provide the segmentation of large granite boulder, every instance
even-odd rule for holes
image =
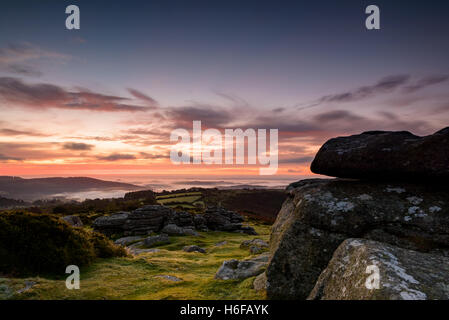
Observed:
[[[270,262],[267,268],[267,296],[273,299],[306,299],[320,274],[327,265],[337,247],[347,238],[365,238],[392,244],[403,248],[447,255],[449,246],[449,187],[432,187],[427,185],[372,183],[334,179],[312,179],[296,182],[287,188],[288,198],[284,203],[273,227],[270,242]]]
[[[327,267],[320,276],[308,299],[339,300],[422,300],[426,299],[439,300],[449,300],[449,259],[440,255],[422,253],[397,247],[374,241],[359,239],[347,239],[337,249]]]
[[[445,180],[449,178],[449,127],[428,136],[419,137],[405,131],[395,132],[372,131],[353,136],[333,138],[326,142],[317,153],[311,165],[311,171],[315,173],[344,178],[368,179],[377,180],[381,179],[390,181],[395,180]]]

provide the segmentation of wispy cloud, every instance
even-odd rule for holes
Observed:
[[[63,149],[68,150],[81,151],[85,151],[92,150],[94,147],[94,145],[83,143],[68,142],[63,144]]]
[[[117,96],[107,95],[90,91],[79,87],[77,91],[71,91],[59,86],[47,83],[38,83],[34,84],[25,82],[20,79],[11,77],[0,77],[0,98],[13,106],[19,105],[24,107],[41,109],[50,108],[55,108],[73,110],[84,110],[114,112],[133,112],[150,110],[154,106],[142,106],[130,103],[130,98]]]
[[[19,130],[7,128],[0,128],[0,136],[28,136],[43,137],[48,136],[48,135],[31,130]]]
[[[449,79],[449,75],[431,75],[418,80],[413,84],[410,85],[403,88],[404,92],[409,93],[415,92],[422,89],[430,86],[439,84],[445,82]]]
[[[327,103],[342,103],[353,102],[368,98],[375,96],[379,94],[383,94],[391,92],[400,87],[406,84],[410,79],[411,75],[391,75],[383,78],[373,85],[363,86],[350,91],[347,91],[335,94],[327,95],[323,96],[312,103],[308,105],[304,106],[299,106],[299,109],[306,109],[312,107],[318,106]]]
[[[18,43],[10,43],[5,47],[0,49],[0,71],[25,76],[41,76],[42,72],[36,66],[37,61],[42,59],[61,60],[65,61],[71,58],[69,55],[59,53],[44,49],[27,42],[22,42]]]
[[[22,159],[20,158],[12,157],[2,154],[0,154],[0,161],[11,161],[9,160],[16,161],[21,161]]]
[[[98,160],[109,161],[130,160],[135,160],[136,158],[136,156],[131,154],[126,154],[115,153],[105,156],[97,156],[97,158]]]
[[[135,89],[129,88],[128,87],[128,91],[136,98],[146,102],[150,106],[154,106],[155,108],[158,104],[156,100],[149,96]]]

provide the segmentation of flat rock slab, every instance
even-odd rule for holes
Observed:
[[[123,237],[118,239],[113,242],[118,245],[126,246],[133,243],[137,242],[144,239],[143,238],[142,236],[129,236],[127,237]]]
[[[428,136],[420,137],[405,131],[397,132],[373,131],[351,136],[334,138],[329,140],[321,147],[311,165],[311,171],[315,173],[342,178],[348,178],[378,180],[403,180],[407,181],[426,180],[445,180],[449,178],[449,127]]]
[[[159,234],[161,235],[151,236],[150,236],[144,239],[143,244],[144,247],[148,248],[156,246],[168,244],[171,242],[169,236],[165,234]]]
[[[178,282],[183,281],[183,279],[173,276],[167,275],[158,275],[154,277],[157,278],[161,278],[169,281]]]
[[[445,300],[449,299],[449,259],[440,255],[422,253],[405,249],[379,242],[362,239],[347,239],[336,250],[328,266],[320,276],[308,299],[339,300],[424,300],[428,299]],[[378,281],[373,275],[378,272]]]

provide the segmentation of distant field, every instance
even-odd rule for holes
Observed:
[[[200,192],[185,192],[183,193],[178,193],[166,195],[161,195],[156,197],[158,200],[161,199],[175,198],[179,197],[188,196],[200,196],[203,194]]]
[[[50,277],[14,278],[0,278],[0,299],[8,298],[3,296],[7,290],[15,292],[25,287],[25,281],[37,282],[32,288],[20,294],[15,294],[9,298],[16,299],[128,299],[150,300],[167,299],[216,299],[220,300],[233,299],[243,300],[248,299],[265,299],[265,294],[252,289],[254,277],[243,280],[215,280],[214,276],[223,261],[233,259],[244,259],[250,257],[249,251],[239,247],[242,241],[250,239],[260,238],[268,242],[269,238],[270,227],[266,225],[251,224],[260,235],[253,236],[237,233],[215,232],[201,232],[201,237],[186,236],[182,237],[172,237],[172,243],[157,248],[161,250],[156,253],[146,253],[130,258],[120,258],[100,259],[88,267],[81,269],[80,290],[68,290],[65,285],[65,273],[60,278]],[[182,248],[186,245],[198,245],[206,249],[207,254],[183,252]],[[176,276],[183,281],[175,282],[158,277],[162,275]],[[224,246],[214,246],[220,241],[228,241]]]
[[[193,209],[199,207],[204,207],[204,201],[202,201],[203,196],[201,192],[184,192],[182,193],[178,193],[166,195],[157,196],[156,199],[158,203],[169,207],[181,207],[185,209]]]

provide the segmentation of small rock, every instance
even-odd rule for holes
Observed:
[[[114,243],[118,245],[126,246],[135,242],[136,242],[143,239],[142,238],[141,236],[127,236],[129,237],[124,237],[117,239]]]
[[[25,281],[25,288],[20,289],[16,292],[19,294],[29,290],[30,289],[37,283],[33,281]]]
[[[188,252],[193,252],[206,253],[206,251],[202,248],[196,245],[188,245],[190,246],[185,246],[183,249],[183,251]]]
[[[67,216],[65,216],[61,218],[72,226],[75,227],[83,227],[83,223],[80,218],[79,216],[71,215]]]
[[[183,281],[182,279],[174,276],[166,275],[158,275],[154,277],[158,278],[162,278],[166,280],[176,282]]]
[[[160,252],[160,249],[144,249],[134,248],[130,248],[130,251],[133,255],[137,255],[145,253],[156,253]]]
[[[254,279],[253,286],[254,290],[258,291],[262,290],[266,290],[266,283],[267,279],[266,274],[265,272],[261,274]]]
[[[250,253],[253,254],[258,254],[262,252],[264,250],[261,247],[257,246],[251,246],[249,249]]]
[[[268,243],[264,241],[261,239],[255,238],[257,239],[247,240],[243,241],[240,246],[240,248],[248,248],[252,246],[256,246],[264,248],[268,248]]]
[[[245,279],[254,276],[256,276],[263,272],[266,266],[267,262],[262,261],[259,259],[253,259],[240,261],[235,259],[224,261],[222,265],[217,272],[214,279],[226,280],[235,279]]]
[[[227,241],[222,241],[217,243],[216,242],[215,246],[219,247],[223,246],[227,244]]]

